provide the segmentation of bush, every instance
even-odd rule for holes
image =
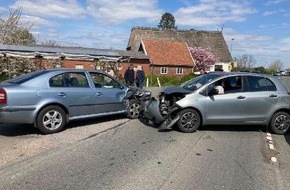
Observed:
[[[2,73],[0,75],[0,82],[8,79],[9,78],[6,74]]]
[[[180,83],[182,83],[196,77],[197,75],[193,73],[189,73],[191,74],[186,75],[181,78]]]

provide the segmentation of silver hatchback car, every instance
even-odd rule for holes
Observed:
[[[51,70],[43,70],[30,73],[0,83],[0,123],[5,123],[34,124],[41,132],[46,134],[58,132],[62,130],[66,123],[72,120],[87,118],[92,117],[110,115],[124,113],[133,118],[139,115],[134,113],[135,107],[138,107],[138,101],[133,97],[133,93],[128,87],[123,85],[113,77],[101,71],[94,70],[70,69],[53,69]]]
[[[152,122],[160,125],[159,130],[169,129],[176,124],[181,131],[186,132],[194,132],[202,125],[267,125],[275,134],[285,134],[290,126],[290,95],[287,89],[279,79],[273,76],[264,75],[252,73],[232,72],[212,72],[195,78],[186,82],[180,86],[176,87],[166,87],[159,93],[158,100],[154,99],[147,101],[144,106],[143,118]]]

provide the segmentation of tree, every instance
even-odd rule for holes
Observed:
[[[177,26],[175,26],[175,20],[174,16],[170,13],[167,12],[163,14],[159,23],[158,28],[163,29],[177,29]]]
[[[199,47],[195,47],[195,48],[190,47],[189,49],[192,56],[195,61],[195,70],[198,71],[204,70],[205,71],[209,69],[210,67],[210,66],[214,65],[216,60],[214,55],[210,52]]]
[[[0,17],[0,43],[10,45],[36,45],[36,39],[30,31],[32,25],[28,23],[30,22],[22,23],[20,21],[22,14],[22,10],[23,9],[19,8],[15,10],[9,9],[9,14],[6,19]],[[15,57],[8,57],[4,53],[3,56],[0,60],[0,72],[2,80],[14,76],[29,72],[35,69],[35,65],[32,60],[27,58]]]
[[[256,61],[253,55],[249,54],[244,54],[240,56],[241,57],[236,58],[237,64],[237,68],[240,70],[252,70],[254,67],[256,63]]]
[[[46,41],[41,43],[42,46],[49,47],[55,47],[59,46],[55,40],[48,40]]]
[[[268,69],[269,70],[272,72],[274,72],[274,73],[282,70],[283,68],[283,64],[281,60],[277,60],[273,61],[273,62],[269,64]]]
[[[4,19],[0,18],[0,43],[10,45],[35,45],[36,43],[36,39],[30,31],[30,30],[32,26],[33,25],[28,23],[30,22],[22,23],[20,21],[22,14],[22,10],[23,9],[19,8],[15,10],[9,9],[9,14],[7,18],[8,19]]]

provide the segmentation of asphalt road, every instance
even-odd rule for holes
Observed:
[[[0,171],[0,189],[118,189],[131,190],[143,189],[248,189],[270,189],[289,189],[280,171],[279,164],[270,162],[270,158],[273,153],[269,151],[266,141],[266,134],[262,127],[244,127],[238,126],[216,127],[205,127],[196,133],[186,134],[176,131],[158,132],[156,128],[144,125],[137,120],[128,120],[121,125],[83,139],[51,149],[16,163],[2,167]]]
[[[0,125],[0,189],[98,189],[203,189],[269,189],[286,190],[290,189],[290,133],[284,136],[272,135],[273,150],[269,149],[269,140],[265,128],[258,126],[207,126],[192,134],[185,134],[177,131],[159,132],[155,127],[147,126],[136,120],[130,120],[121,116],[115,116],[71,123],[66,130],[60,133],[49,135],[40,135],[32,126],[20,125]],[[155,97],[160,89],[154,87],[153,94]],[[270,161],[272,157],[277,158],[277,162]]]

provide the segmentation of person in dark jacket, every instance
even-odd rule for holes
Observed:
[[[135,73],[132,66],[129,66],[127,70],[125,72],[124,77],[125,81],[128,86],[133,86],[135,78]]]
[[[143,88],[143,84],[145,79],[145,74],[142,66],[141,68],[137,70],[136,77],[136,86],[141,89]]]

